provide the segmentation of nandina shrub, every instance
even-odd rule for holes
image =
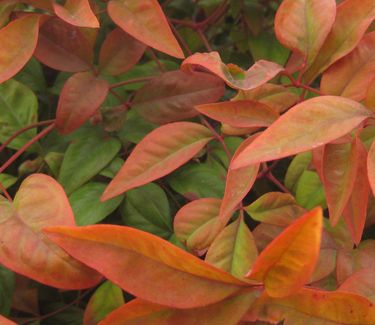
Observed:
[[[66,0],[1,0],[0,5],[0,187],[0,312],[1,324],[264,324],[375,324],[374,232],[375,154],[375,34],[372,23],[375,17],[375,0],[291,0],[277,1],[177,0]]]

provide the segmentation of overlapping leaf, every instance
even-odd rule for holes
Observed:
[[[372,192],[375,196],[375,141],[374,141],[369,151],[368,156],[367,162],[368,176],[369,181],[372,191]]]
[[[276,76],[284,70],[283,67],[275,63],[263,60],[258,61],[246,71],[232,64],[227,65],[223,63],[218,52],[212,52],[208,53],[196,53],[184,60],[180,68],[185,71],[206,70],[222,79],[227,85],[235,89],[246,90],[254,89],[264,84]]]
[[[177,58],[184,58],[183,52],[173,34],[166,18],[157,0],[111,0],[108,4],[108,13],[114,22],[126,32],[147,45]]]
[[[99,22],[92,10],[90,6],[89,0],[67,0],[63,6],[57,3],[53,3],[54,13],[60,18],[70,24],[75,26],[82,27],[95,28],[99,28]]]
[[[102,199],[106,200],[122,193],[128,190],[148,183],[166,175],[181,166],[197,154],[212,138],[211,131],[205,127],[199,124],[188,122],[177,122],[162,126],[149,133],[134,149],[119,172],[111,182],[103,194]]]
[[[11,270],[48,285],[66,289],[78,289],[85,288],[95,285],[101,278],[98,273],[75,260],[68,255],[61,249],[49,241],[41,231],[45,226],[58,226],[62,225],[75,227],[74,217],[67,198],[61,186],[51,177],[41,174],[34,174],[24,180],[14,200],[13,205],[2,197],[0,199],[1,222],[0,227],[1,237],[0,262]]]
[[[321,96],[303,102],[295,106],[283,115],[247,147],[235,160],[233,164],[233,168],[237,168],[264,161],[278,159],[315,148],[338,138],[348,133],[369,116],[369,111],[363,106],[357,102],[342,97],[330,96]]]
[[[128,227],[109,225],[97,225],[76,228],[72,227],[53,227],[46,230],[48,237],[75,258],[96,269],[110,280],[132,294],[138,297],[154,303],[177,308],[189,308],[200,307],[220,301],[234,294],[248,284],[223,271],[219,270],[173,245],[151,234]]]

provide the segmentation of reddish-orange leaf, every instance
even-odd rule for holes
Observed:
[[[367,90],[365,98],[365,103],[367,108],[369,108],[373,113],[375,110],[375,77],[370,83]]]
[[[0,263],[12,270],[47,285],[65,289],[78,289],[90,287],[98,283],[101,277],[98,273],[73,259],[57,246],[50,242],[41,231],[43,227],[64,225],[74,227],[75,223],[73,213],[63,189],[53,178],[42,174],[33,174],[23,181],[15,197],[13,205],[0,195],[0,235],[1,239],[0,256]]]
[[[319,254],[322,230],[322,209],[318,207],[302,216],[290,225],[263,250],[254,264],[248,277],[264,283],[266,291],[271,297],[285,297],[295,293],[306,283],[309,281],[317,262]]]
[[[37,46],[34,54],[36,58],[44,64],[56,70],[71,72],[78,72],[88,70],[90,69],[93,58],[93,47],[92,40],[85,34],[84,29],[71,25],[56,17],[54,17],[45,22],[41,28]]]
[[[184,58],[184,54],[172,32],[167,19],[164,14],[157,0],[111,0],[108,4],[108,13],[114,22],[126,32],[147,45],[172,56],[179,58]]]
[[[275,19],[275,32],[279,41],[288,48],[294,51],[298,51],[306,57],[306,68],[309,67],[318,53],[333,25],[336,14],[336,4],[335,0],[304,0],[300,1],[290,0],[284,0],[278,9]]]
[[[72,75],[66,82],[61,92],[56,115],[56,126],[58,131],[62,134],[67,134],[78,128],[92,116],[95,114],[105,99],[109,90],[109,85],[107,81],[96,76],[91,72],[82,72]]]
[[[274,122],[279,116],[279,114],[266,105],[256,101],[245,100],[241,101],[229,101],[217,103],[206,104],[195,106],[195,109],[201,113],[209,117],[222,123],[224,123],[234,127],[263,127],[268,126]]]
[[[368,298],[373,302],[375,302],[375,273],[373,268],[364,268],[354,273],[344,281],[341,285],[338,290],[347,292],[351,292]]]
[[[363,38],[356,48],[349,54],[334,64],[324,73],[321,82],[321,89],[324,94],[341,96],[360,101],[365,98],[367,89],[374,77],[375,71],[375,31],[364,36]]]
[[[225,320],[225,325],[236,325],[256,298],[258,291],[253,291],[243,292],[235,296],[227,298],[217,303],[205,307],[188,309],[172,309],[164,306],[156,305],[140,299],[136,299],[117,309],[106,318],[98,325],[120,325],[143,324],[164,325],[171,324],[192,325],[196,324],[215,325],[223,325],[223,320]]]
[[[368,155],[367,163],[368,177],[369,181],[372,191],[375,197],[375,141],[374,141],[371,146]]]
[[[0,29],[0,42],[1,46],[0,57],[0,83],[1,83],[13,77],[16,73],[20,71],[29,60],[31,58],[37,44],[39,25],[39,15],[26,15],[11,22],[6,26]],[[26,30],[28,34],[24,34]]]
[[[83,227],[51,227],[46,230],[48,237],[77,259],[97,270],[110,280],[132,294],[138,297],[154,303],[177,308],[191,308],[203,306],[217,302],[235,293],[248,284],[208,264],[157,236],[129,227],[110,225],[96,225]]]
[[[8,319],[1,315],[0,316],[0,324],[3,325],[16,325],[18,324]]]
[[[317,75],[327,69],[332,64],[342,58],[353,50],[359,42],[375,17],[375,2],[372,0],[362,0],[360,7],[358,4],[358,0],[345,0],[337,8],[336,18],[333,26],[310,69],[308,69],[305,75],[305,80],[309,82],[316,78]]]
[[[53,4],[55,14],[60,18],[70,24],[75,26],[82,27],[95,28],[99,28],[99,22],[92,10],[90,6],[89,0],[67,0],[63,6],[56,3]]]
[[[119,172],[110,183],[103,194],[101,199],[104,201],[121,194],[128,190],[148,183],[166,175],[184,164],[196,155],[212,138],[212,134],[210,130],[200,124],[188,122],[177,122],[162,126],[152,131],[139,142],[123,165]]]
[[[217,234],[221,229],[215,232],[213,231],[213,226],[216,222],[219,215],[221,200],[214,198],[203,198],[201,199],[195,200],[183,206],[177,213],[174,219],[174,231],[177,238],[188,248],[197,254],[200,255],[205,252],[212,242]]]
[[[356,138],[356,143],[357,141],[358,162],[352,193],[350,198],[343,212],[343,216],[346,224],[348,227],[352,237],[353,242],[357,245],[360,243],[365,225],[366,221],[368,202],[371,190],[369,184],[367,176],[367,151],[360,139]]]
[[[285,324],[338,325],[373,325],[375,322],[375,306],[368,299],[352,293],[336,291],[332,292],[306,288],[302,288],[298,293],[286,298],[271,298],[264,294],[254,303],[246,316],[246,320],[262,320],[276,324],[284,320]]]
[[[197,69],[200,70],[204,69],[214,74],[223,80],[229,86],[235,89],[250,90],[259,87],[275,77],[285,69],[283,67],[275,63],[263,60],[257,62],[246,71],[232,64],[227,65],[223,63],[218,52],[212,52],[208,53],[196,53],[184,60],[180,68],[185,71],[193,71]]]
[[[119,28],[117,28],[108,34],[100,50],[99,63],[99,68],[102,73],[113,75],[118,75],[126,72],[134,66],[141,58],[146,48],[146,46],[129,35]]]
[[[259,163],[242,168],[234,170],[231,167],[233,160],[256,138],[256,134],[255,136],[250,137],[243,142],[241,144],[236,151],[230,164],[227,175],[226,182],[225,191],[223,199],[220,208],[219,221],[221,224],[223,228],[229,220],[233,212],[250,190],[256,180],[258,174],[259,168]]]
[[[179,70],[165,73],[149,82],[137,92],[131,106],[142,116],[153,123],[162,124],[193,117],[199,114],[194,108],[195,105],[208,103],[217,101],[224,95],[225,87],[224,83],[218,78],[207,73],[198,72],[189,74]]]
[[[342,215],[344,209],[350,198],[353,188],[356,176],[358,163],[358,158],[357,142],[350,143],[326,144],[322,159],[322,170],[323,182],[329,213],[330,221],[333,226],[337,224]]]
[[[247,147],[235,160],[233,164],[233,168],[237,168],[260,162],[278,159],[305,151],[310,150],[332,141],[348,133],[357,126],[370,115],[370,112],[363,106],[357,102],[342,97],[330,96],[320,96],[303,102],[295,106],[283,115]]]

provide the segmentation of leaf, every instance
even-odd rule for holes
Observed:
[[[337,224],[351,195],[353,188],[356,176],[358,161],[358,155],[357,142],[352,143],[326,144],[323,155],[323,183],[328,207],[329,211],[330,221],[333,226]]]
[[[305,169],[303,172],[298,181],[296,185],[296,193],[295,197],[298,204],[306,209],[311,209],[315,207],[320,206],[326,208],[326,202],[324,189],[322,184],[320,178],[316,172]]]
[[[338,290],[348,292],[354,293],[367,298],[373,302],[375,302],[375,282],[374,273],[372,268],[364,268],[354,273],[344,281],[341,285]]]
[[[206,104],[195,106],[195,109],[201,113],[217,121],[236,127],[263,127],[268,126],[274,122],[278,118],[279,114],[264,104],[254,101],[250,101],[230,101],[218,103]]]
[[[346,224],[351,234],[353,242],[357,245],[360,243],[365,226],[367,214],[368,200],[369,202],[370,187],[367,176],[367,151],[360,139],[356,138],[358,154],[358,163],[353,188],[351,196],[343,212],[343,216]]]
[[[312,65],[305,74],[305,81],[310,82],[320,73],[324,71],[332,64],[342,58],[353,50],[357,45],[375,17],[375,3],[371,0],[365,0],[361,2],[361,6],[358,6],[358,2],[355,0],[346,0],[337,6],[336,18],[332,28]]]
[[[11,78],[22,69],[32,56],[36,46],[38,38],[39,23],[40,15],[26,15],[13,21],[4,27],[0,29],[0,44],[2,44],[2,49],[0,53],[0,84]],[[27,35],[23,32],[27,30]]]
[[[115,285],[108,281],[106,281],[100,286],[90,298],[85,310],[83,322],[83,325],[96,325],[110,313],[124,304],[124,299],[122,291],[119,287]]]
[[[305,152],[296,155],[291,162],[288,167],[284,182],[285,186],[294,193],[296,192],[296,184],[297,186],[298,181],[304,172],[306,170],[307,170],[310,165],[312,161],[312,153],[310,152]]]
[[[121,143],[116,138],[107,138],[104,136],[92,136],[88,138],[82,138],[71,143],[65,153],[60,170],[58,181],[64,188],[67,194],[69,195],[101,171],[115,156],[119,151],[121,147]]]
[[[298,102],[299,96],[283,86],[267,83],[256,88],[251,90],[245,91],[240,90],[233,100],[251,100],[260,102],[275,110],[277,112],[281,113],[291,107]]]
[[[293,221],[305,213],[305,209],[301,208],[296,202],[293,196],[289,194],[285,193],[277,192],[268,192],[249,205],[250,206],[245,207],[245,211],[255,220],[259,222],[284,227],[289,225]]]
[[[57,3],[53,3],[53,8],[56,15],[63,20],[68,23],[75,26],[82,27],[95,28],[99,28],[99,22],[92,10],[90,6],[89,0],[67,0],[63,6]]]
[[[309,67],[317,55],[333,25],[336,13],[336,4],[334,0],[304,0],[300,1],[288,0],[284,0],[278,9],[275,19],[275,32],[278,39],[284,46],[294,51],[298,51],[306,57],[306,68]]]
[[[352,293],[335,291],[331,292],[314,289],[302,288],[298,293],[286,298],[271,298],[264,294],[252,305],[252,309],[246,319],[250,320],[259,319],[274,323],[284,320],[286,324],[343,325],[370,325],[374,323],[375,319],[375,310],[374,306],[368,299]]]
[[[373,54],[375,50],[375,32],[366,34],[354,50],[329,68],[323,75],[321,82],[321,88],[322,92],[328,95],[334,95],[346,97],[358,101],[363,100],[366,96],[366,91],[374,77],[375,69],[375,55]]]
[[[367,90],[365,98],[365,104],[367,108],[373,112],[375,111],[375,79],[373,79],[370,83]]]
[[[177,122],[162,126],[149,133],[134,149],[119,172],[111,182],[102,196],[102,200],[107,200],[131,189],[146,184],[166,175],[181,166],[197,154],[212,138],[211,132],[205,127],[199,124],[188,122]]]
[[[101,73],[112,75],[118,75],[126,72],[132,68],[141,58],[146,49],[146,46],[123,31],[119,28],[116,28],[107,35],[101,47],[99,58],[99,68]]]
[[[374,195],[375,197],[375,141],[374,141],[371,146],[368,154],[367,163],[368,177],[371,188]]]
[[[184,58],[183,52],[174,36],[167,20],[157,0],[111,0],[108,4],[108,14],[115,23],[126,32],[138,40],[155,49],[177,58]]]
[[[8,319],[1,315],[0,316],[0,321],[2,325],[17,325],[16,323]]]
[[[253,265],[258,255],[258,254],[254,239],[251,232],[241,216],[236,221],[224,228],[211,244],[207,252],[205,259],[206,262],[238,277],[244,277],[248,271]]]
[[[17,4],[18,0],[3,0],[0,5],[0,28],[4,27],[9,21],[11,13],[12,13],[15,8]]]
[[[41,64],[33,56],[25,66],[14,78],[16,80],[28,86],[34,92],[40,93],[46,91],[47,87],[46,82]]]
[[[206,251],[213,241],[217,234],[218,233],[212,231],[215,223],[219,215],[221,200],[214,198],[201,198],[188,203],[181,208],[177,213],[174,219],[174,231],[177,238],[190,250],[196,254],[201,255],[201,253]]]
[[[0,211],[1,219],[0,230],[1,236],[0,259],[1,264],[14,271],[44,284],[58,288],[71,290],[87,288],[97,284],[101,277],[94,271],[70,257],[61,249],[49,241],[41,231],[43,227],[63,225],[75,227],[74,218],[69,203],[61,186],[51,177],[41,174],[33,174],[23,181],[16,195],[12,206],[6,199],[0,196]]]
[[[121,212],[123,223],[128,226],[142,230],[164,238],[170,238],[172,231],[172,223],[170,209],[168,199],[166,193],[157,185],[153,183],[150,183],[141,187],[131,190],[127,192]]]
[[[216,77],[206,73],[198,72],[191,74],[178,70],[165,73],[161,77],[156,77],[140,89],[136,94],[131,106],[145,119],[157,124],[162,124],[190,118],[200,114],[193,108],[197,105],[213,102],[219,100],[224,94],[225,87],[222,81]]]
[[[0,266],[0,314],[7,315],[10,313],[12,305],[12,300],[15,287],[15,277],[14,273],[1,265]]]
[[[267,293],[272,297],[285,297],[296,293],[310,278],[314,270],[319,255],[322,227],[322,208],[316,208],[300,217],[288,227],[263,250],[255,262],[248,277],[251,279],[263,282]]]
[[[23,2],[27,3],[36,8],[38,8],[47,11],[53,11],[53,7],[52,4],[53,0],[24,0]]]
[[[37,98],[33,92],[29,88],[15,80],[10,80],[0,85],[0,142],[3,143],[17,131],[38,121],[38,103]],[[7,146],[12,149],[19,149],[27,142],[33,138],[36,133],[36,129],[31,129],[18,136]]]
[[[238,322],[255,299],[257,292],[252,291],[242,293],[219,302],[215,304],[199,308],[185,309],[173,309],[153,304],[144,300],[136,299],[128,303],[116,310],[99,324],[104,325],[116,324],[120,325],[141,324],[153,324],[157,325],[178,324],[187,324],[222,325],[225,318],[225,325],[236,325]]]
[[[81,28],[71,25],[56,17],[53,17],[43,23],[41,27],[37,46],[34,54],[37,59],[44,64],[54,69],[69,72],[79,72],[89,70],[93,59],[93,44]]]
[[[83,227],[52,227],[45,230],[49,238],[62,247],[75,258],[96,269],[111,281],[137,297],[159,304],[176,308],[191,308],[203,306],[220,301],[244,288],[248,284],[236,278],[227,273],[215,268],[168,242],[148,233],[129,227],[110,225],[95,225]],[[164,294],[159,294],[161,289]],[[96,258],[92,258],[93,254]]]
[[[119,197],[113,199],[105,202],[100,202],[99,198],[102,194],[106,186],[106,184],[95,182],[89,182],[84,185],[76,190],[69,196],[69,200],[74,214],[77,225],[80,226],[94,224],[100,222],[113,212],[120,204],[123,198]]]
[[[272,79],[284,70],[283,67],[275,63],[263,60],[258,61],[246,71],[234,65],[227,65],[223,63],[218,52],[212,52],[208,53],[195,53],[183,61],[180,68],[184,71],[205,70],[206,70],[222,79],[229,87],[242,90],[251,90],[264,84]]]
[[[278,159],[313,149],[338,138],[346,134],[356,127],[370,115],[364,106],[349,99],[333,96],[320,96],[303,102],[295,106],[283,115],[247,147],[236,159],[233,164],[232,168],[240,168],[254,163]],[[325,129],[325,133],[320,131]]]
[[[104,102],[109,90],[109,85],[107,81],[96,76],[91,72],[83,72],[72,75],[65,83],[60,95],[56,115],[56,127],[60,134],[67,134],[78,128],[91,117],[96,113],[100,106]]]

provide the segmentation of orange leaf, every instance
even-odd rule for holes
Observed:
[[[367,163],[368,177],[371,188],[374,195],[375,197],[375,141],[374,141],[371,146],[368,154]]]
[[[206,70],[219,77],[230,87],[234,88],[234,89],[249,90],[259,87],[275,77],[285,69],[283,67],[275,63],[269,61],[261,60],[256,63],[246,71],[232,64],[227,65],[223,63],[218,52],[212,52],[208,53],[195,53],[182,62],[181,69],[185,71],[192,71],[197,68]]]
[[[136,299],[117,309],[105,318],[99,325],[109,325],[114,324],[118,325],[151,324],[165,325],[170,324],[182,324],[191,325],[195,324],[216,325],[222,325],[225,319],[225,325],[236,325],[252,303],[256,299],[257,291],[251,291],[242,293],[219,302],[205,307],[188,309],[187,310],[175,309],[153,304],[140,299]]]
[[[60,18],[70,24],[75,26],[82,27],[95,28],[99,28],[99,22],[92,10],[90,6],[89,0],[67,0],[63,6],[53,2],[54,13]]]
[[[1,218],[0,231],[1,235],[0,262],[10,269],[44,284],[64,289],[80,289],[94,286],[102,278],[98,273],[75,260],[68,255],[61,249],[48,240],[40,230],[47,226],[55,226],[62,225],[75,227],[74,217],[67,198],[61,186],[51,177],[41,174],[33,174],[25,179],[19,189],[12,205],[0,195],[0,211]]]
[[[314,270],[319,254],[322,229],[322,209],[318,207],[299,218],[288,227],[263,250],[256,261],[248,277],[251,279],[263,282],[267,293],[273,297],[283,297],[288,296],[298,291],[304,284],[308,282]]]
[[[201,113],[215,120],[229,125],[235,127],[263,127],[268,126],[274,122],[278,117],[280,115],[266,105],[259,102],[246,100],[248,101],[229,101],[217,103],[206,104],[195,106],[195,109]]]
[[[131,189],[148,183],[164,176],[181,166],[192,158],[213,138],[210,130],[200,124],[188,122],[177,122],[162,126],[152,131],[139,142],[132,152],[119,172],[110,183],[103,194],[102,200],[107,200]]]
[[[365,98],[367,89],[374,77],[375,71],[375,57],[374,53],[375,49],[375,32],[366,34],[356,48],[349,54],[330,67],[323,75],[321,82],[321,88],[322,92],[328,95],[335,95],[350,98],[357,101],[361,101]]]
[[[119,28],[116,28],[106,36],[100,51],[99,62],[100,72],[111,75],[118,75],[126,72],[134,66],[141,58],[146,48],[144,44],[138,41],[123,31]]]
[[[305,81],[310,82],[318,75],[325,70],[332,64],[342,58],[353,50],[357,45],[372,22],[375,17],[375,2],[372,0],[362,0],[360,7],[358,4],[358,0],[346,0],[339,4],[337,8],[336,18],[332,28],[312,65],[307,71],[305,75]]]
[[[93,47],[92,40],[89,39],[82,28],[71,25],[56,17],[54,17],[45,22],[41,27],[37,46],[34,54],[37,59],[44,64],[54,69],[69,72],[78,72],[88,70],[90,69],[93,58]]]
[[[0,83],[1,83],[11,78],[22,69],[32,56],[37,44],[40,15],[26,15],[11,22],[0,30],[0,42],[1,46],[0,57]],[[24,34],[26,30],[28,34]]]
[[[254,163],[278,159],[316,148],[324,144],[332,141],[346,134],[356,127],[369,116],[370,112],[362,105],[354,101],[342,97],[330,96],[320,96],[303,102],[295,106],[283,115],[247,147],[234,161],[232,168],[240,168]]]
[[[373,113],[375,110],[375,77],[370,83],[367,90],[365,98],[365,103],[366,107],[370,109]]]
[[[191,308],[203,306],[220,301],[235,293],[248,284],[208,264],[168,242],[154,235],[129,227],[110,225],[95,225],[83,227],[52,227],[45,230],[48,237],[74,257],[97,270],[110,280],[132,294],[138,297],[154,303],[177,308]]]
[[[87,121],[90,117],[94,115],[104,101],[109,91],[109,86],[107,81],[94,76],[92,72],[83,72],[72,75],[66,82],[60,94],[56,116],[56,126],[58,131],[62,134],[67,134],[78,128]]]
[[[336,13],[336,2],[333,0],[304,0],[300,1],[290,0],[284,0],[278,9],[275,19],[275,32],[279,41],[288,48],[294,51],[298,51],[306,57],[306,68],[309,67],[318,53],[333,25]]]
[[[8,319],[1,315],[0,316],[0,324],[3,325],[16,325],[18,324]]]
[[[157,0],[111,0],[108,4],[108,14],[117,25],[130,35],[147,45],[167,54],[179,58],[184,58],[184,54],[172,32],[167,19],[164,14]]]

